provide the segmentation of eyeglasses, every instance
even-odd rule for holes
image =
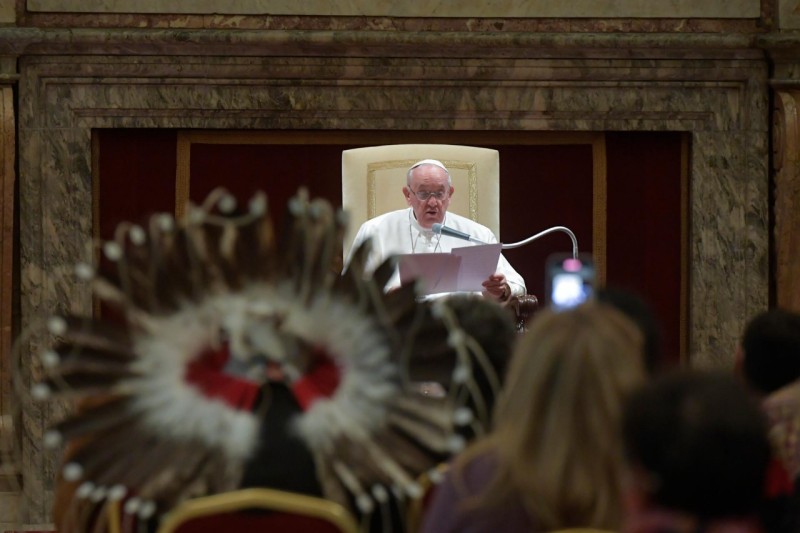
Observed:
[[[428,192],[430,191],[416,191],[410,190],[415,195],[417,199],[424,202],[425,201],[432,197],[437,201],[441,201],[447,197],[447,191]]]

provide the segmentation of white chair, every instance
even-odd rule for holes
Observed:
[[[406,185],[406,172],[416,162],[423,159],[438,159],[449,169],[455,191],[448,210],[478,222],[491,229],[498,238],[500,230],[499,165],[499,154],[497,150],[470,146],[435,144],[400,144],[360,148],[342,151],[342,206],[350,215],[350,222],[344,242],[344,256],[346,258],[356,233],[362,223],[378,215],[407,206],[401,188]]]
[[[349,214],[349,223],[343,246],[343,257],[348,257],[355,235],[363,222],[383,213],[408,207],[401,189],[407,184],[406,177],[408,169],[415,163],[423,159],[436,159],[442,162],[450,171],[454,192],[448,210],[476,221],[491,229],[496,237],[500,238],[500,187],[499,154],[497,150],[473,146],[438,144],[397,144],[350,149],[342,152],[342,206]],[[516,312],[518,329],[523,329],[528,319],[536,309],[538,302],[535,296],[528,295],[508,303]]]

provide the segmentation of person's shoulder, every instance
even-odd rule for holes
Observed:
[[[486,227],[474,220],[451,211],[447,211],[447,222],[450,223],[455,222],[468,225],[485,228]]]
[[[406,215],[408,208],[404,208],[406,209],[401,209],[384,213],[376,216],[366,221],[363,225],[378,226],[386,223],[390,223],[399,220],[403,220]]]
[[[383,228],[389,225],[398,223],[400,221],[405,220],[404,215],[406,209],[400,209],[402,210],[391,211],[374,217],[363,222],[359,228],[359,234],[371,234],[376,231],[379,231]]]

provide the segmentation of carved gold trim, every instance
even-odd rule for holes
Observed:
[[[473,220],[477,221],[479,216],[479,207],[477,179],[477,163],[459,161],[445,160],[441,162],[449,169],[459,169],[467,171],[468,189],[469,201],[468,199],[469,211],[469,217]]]
[[[367,166],[367,219],[372,219],[378,214],[377,201],[377,181],[376,172],[381,171],[399,168],[403,168],[407,169],[417,161],[411,159],[404,160],[392,160],[369,163]]]

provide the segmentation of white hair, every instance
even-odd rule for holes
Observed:
[[[448,188],[452,185],[451,181],[451,176],[449,171],[441,161],[433,159],[425,159],[419,161],[410,167],[407,173],[407,186],[411,187],[412,172],[418,167],[426,165],[430,165],[438,167],[442,169],[446,172],[447,178]]]

